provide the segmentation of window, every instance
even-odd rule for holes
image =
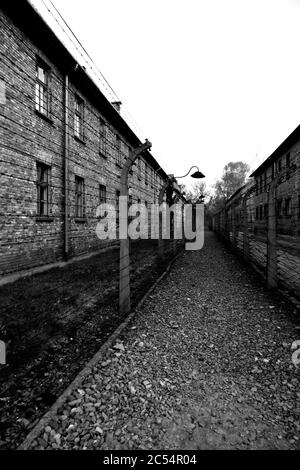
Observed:
[[[268,218],[268,204],[265,204],[264,207],[264,218]]]
[[[50,177],[51,167],[42,163],[37,162],[37,183],[36,181],[37,187],[37,216],[42,217],[48,217],[50,214],[50,210],[51,206],[50,201]]]
[[[84,218],[85,214],[84,193],[84,181],[83,177],[75,176],[75,217],[78,218]]]
[[[285,198],[285,208],[284,213],[285,211],[285,216],[291,216],[291,198],[287,198],[286,200]]]
[[[267,172],[265,172],[264,175],[264,191],[268,190],[267,189]]]
[[[148,185],[148,167],[146,163],[145,164],[145,185]]]
[[[83,132],[83,112],[84,104],[82,100],[77,96],[75,96],[75,103],[74,124],[74,136],[82,140],[83,140],[84,137]]]
[[[264,176],[260,175],[259,182],[259,190],[260,194],[262,192],[263,184],[263,177]]]
[[[106,152],[107,134],[107,129],[105,121],[103,121],[100,117],[100,126],[99,145],[99,151],[102,156],[106,157]]]
[[[119,136],[117,134],[116,139],[116,163],[120,166],[122,165],[121,152],[121,140]]]
[[[154,183],[154,175],[153,170],[154,169],[150,168],[150,184],[153,189]]]
[[[157,175],[155,170],[153,170],[153,184],[155,189],[158,189],[156,188],[157,186]]]
[[[275,162],[273,162],[272,167],[272,178],[273,180],[276,174],[276,166]]]
[[[259,218],[259,207],[256,207],[256,211],[255,218],[257,221]]]
[[[105,185],[99,184],[99,204],[106,203],[107,198],[106,191],[106,187]]]
[[[141,164],[141,160],[142,159],[138,158],[137,163],[137,171],[138,179],[141,180],[142,173]]]
[[[277,213],[278,217],[281,217],[282,215],[282,200],[278,200],[277,203]]]
[[[36,77],[35,110],[47,117],[49,116],[49,79],[50,71],[49,67],[45,65],[42,61],[38,60],[36,64]]]
[[[263,218],[263,208],[262,204],[259,208],[259,219],[262,220]]]
[[[289,151],[286,155],[286,167],[289,168],[290,166],[290,153]]]
[[[277,162],[277,171],[278,173],[281,172],[282,168],[282,161],[280,158]]]

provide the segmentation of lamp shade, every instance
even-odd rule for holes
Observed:
[[[205,174],[204,176],[200,171],[197,171],[190,176],[196,179],[205,178]]]

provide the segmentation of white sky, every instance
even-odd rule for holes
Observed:
[[[143,131],[142,136],[148,138],[153,144],[152,153],[167,173],[179,176],[186,173],[191,165],[197,165],[204,174],[208,185],[221,175],[224,165],[230,161],[242,160],[248,162],[253,170],[277,147],[300,122],[300,0],[76,0],[52,0],[55,5]],[[42,0],[31,0],[39,9],[43,8]],[[189,185],[193,179],[180,180]]]

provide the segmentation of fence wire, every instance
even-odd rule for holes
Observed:
[[[219,212],[212,217],[211,227],[232,249],[260,272],[266,280],[269,287],[278,288],[290,294],[298,299],[300,298],[300,214],[299,169],[296,164],[288,168],[284,168],[276,175],[269,175],[260,187],[254,183],[247,184],[233,195]]]

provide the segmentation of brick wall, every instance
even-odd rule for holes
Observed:
[[[1,86],[0,119],[1,184],[0,190],[1,229],[0,274],[6,274],[61,260],[63,258],[64,238],[64,76],[42,51],[37,48],[7,16],[0,10],[0,82]],[[107,190],[107,202],[116,201],[116,193],[120,188],[121,167],[117,162],[117,135],[121,140],[121,164],[125,161],[130,145],[126,138],[102,116],[101,111],[76,88],[71,78],[69,93],[69,170],[68,174],[69,196],[68,202],[70,255],[74,256],[104,248],[115,242],[99,240],[96,235],[96,210],[99,203],[99,184],[105,185]],[[146,166],[149,173],[149,165],[142,157],[141,174],[138,173],[138,166],[134,165],[129,181],[134,202],[138,200],[151,202],[157,199],[160,188],[164,182],[160,175],[145,178]],[[35,108],[36,63],[38,58],[43,60],[50,70],[50,101],[49,120],[37,114]],[[51,168],[50,190],[51,208],[50,217],[42,219],[37,218],[37,162],[44,163]],[[74,119],[75,97],[77,93],[84,102],[84,131],[83,142],[74,137]],[[75,176],[84,178],[85,216],[83,220],[76,219],[75,206]],[[100,117],[106,123],[105,153],[100,154]]]
[[[279,156],[274,163],[277,167],[279,158],[281,161],[281,171],[275,171],[278,178],[276,193],[276,202],[278,210],[278,202],[282,201],[282,213],[277,215],[277,233],[285,235],[300,235],[300,217],[299,206],[300,184],[300,175],[299,171],[300,155],[300,141],[298,141],[286,152]],[[261,192],[259,186],[260,173],[256,178],[256,183],[258,186],[258,190],[254,200],[255,207],[265,206],[268,200],[266,189],[264,186]],[[267,220],[265,217],[261,218],[256,218],[255,223],[255,228],[257,233],[266,232],[267,228]],[[272,163],[260,174],[264,176],[265,171],[267,184],[273,180]],[[291,212],[289,216],[285,214],[284,204],[287,199],[291,199]],[[290,164],[288,168],[286,165],[286,155],[290,154]]]

